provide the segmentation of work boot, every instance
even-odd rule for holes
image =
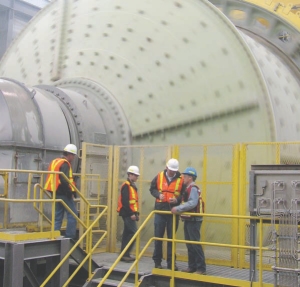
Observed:
[[[183,269],[182,272],[192,273],[196,272],[196,269],[192,269],[188,267],[187,269]]]
[[[195,272],[193,273],[195,274],[202,275],[206,275],[206,271],[198,270]]]
[[[135,261],[135,257],[132,257],[131,255],[127,256],[130,258],[130,261]]]
[[[156,262],[155,263],[155,268],[162,269],[163,269],[162,265],[160,264],[162,263]]]
[[[120,260],[124,262],[128,262],[127,263],[134,261],[136,259],[134,259],[129,256],[123,256]]]
[[[172,265],[170,264],[168,264],[167,268],[172,270]],[[178,268],[176,264],[174,266],[174,270],[177,271],[178,271]]]

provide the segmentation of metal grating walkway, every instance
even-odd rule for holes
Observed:
[[[207,265],[207,275],[212,276],[249,281],[250,276],[249,273],[249,269],[240,269],[232,268],[224,266],[211,265]],[[98,265],[102,265],[108,267],[112,266],[119,254],[113,253],[100,253],[93,255],[93,258]],[[143,257],[139,263],[139,272],[142,272],[146,274],[151,273],[154,266],[153,261],[151,257]],[[273,284],[274,280],[274,273],[271,271],[263,271],[263,282],[266,283]],[[116,268],[123,270],[128,270],[130,264],[125,262],[119,262]],[[176,261],[176,263],[180,271],[187,268],[187,262]],[[163,268],[166,268],[166,263],[164,260],[162,263]]]

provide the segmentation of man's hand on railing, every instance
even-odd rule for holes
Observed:
[[[171,210],[171,211],[173,214],[177,214],[178,213],[176,207],[173,207]]]

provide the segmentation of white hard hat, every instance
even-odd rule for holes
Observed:
[[[179,163],[177,159],[171,158],[167,163],[167,165],[166,165],[168,169],[174,171],[178,171],[179,167]]]
[[[65,152],[71,153],[77,155],[77,147],[73,144],[68,144],[64,149]]]
[[[131,173],[136,175],[140,175],[139,170],[140,169],[136,166],[129,166],[128,171],[127,169],[127,173]]]

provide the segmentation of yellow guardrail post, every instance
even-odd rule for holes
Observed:
[[[237,144],[233,146],[233,150],[232,171],[232,214],[234,215],[238,215],[239,213],[239,202],[235,199],[239,198],[239,144]],[[238,240],[239,228],[239,220],[237,219],[233,219],[232,228],[232,236],[231,234],[233,244],[238,244],[239,238]],[[239,267],[238,266],[238,254],[239,250],[234,248],[231,252],[232,256],[231,261],[232,259],[232,266],[235,268]]]
[[[44,208],[44,204],[42,201],[39,206],[39,213],[38,226],[40,227],[40,231],[43,231],[44,229],[43,222]],[[42,199],[44,198],[44,188],[43,190],[44,182],[44,178],[42,174],[41,176],[39,186],[43,188],[40,188],[39,198]],[[34,189],[35,187],[38,184],[35,184]]]
[[[52,198],[51,215],[51,223],[52,221],[51,228],[51,239],[54,239],[54,234],[55,222],[55,218],[56,202],[56,191],[52,192]],[[56,186],[56,176],[54,176],[54,186]]]
[[[32,177],[32,173],[30,173],[28,174],[28,178],[27,193],[27,198],[28,198],[32,197],[30,195],[31,191],[30,186],[31,188]]]
[[[171,157],[174,158],[179,159],[179,146],[177,145],[173,145],[171,148]]]
[[[136,259],[138,258],[139,254],[140,246],[140,232],[139,232],[136,239],[136,250],[135,254],[136,253],[135,257]],[[138,282],[139,278],[138,277],[139,273],[138,275],[138,269],[139,265],[138,260],[137,260],[135,274],[135,282]]]
[[[202,182],[201,195],[204,202],[205,204],[207,201],[207,176],[208,160],[207,155],[208,151],[208,147],[207,145],[203,145],[203,161],[202,178]],[[207,225],[206,221],[203,221],[201,229],[206,231]],[[204,242],[206,238],[206,233],[202,231],[201,235],[202,241],[204,238]],[[203,249],[204,251],[204,248]]]
[[[0,198],[7,198],[8,192],[8,186],[9,176],[8,172],[4,172],[0,174],[2,175],[4,182],[4,187],[3,194],[0,194]],[[6,201],[4,204],[3,227],[6,228],[8,227],[8,204]]]
[[[0,198],[3,197],[3,198],[7,197],[8,193],[8,173],[6,172],[1,172],[0,174],[3,178],[4,182],[4,187],[3,194],[0,194]]]
[[[107,207],[108,205],[107,214],[107,229],[108,233],[107,236],[106,251],[110,250],[109,244],[111,244],[113,236],[112,231],[116,229],[117,228],[110,228],[113,226],[118,226],[112,224],[112,218],[117,216],[116,207],[114,210],[113,203],[115,203],[116,204],[111,197],[115,194],[113,187],[113,161],[114,147],[110,145],[108,153],[109,160],[108,165],[108,182],[107,203]]]
[[[175,285],[175,276],[174,272],[175,266],[176,248],[176,216],[177,215],[173,214],[172,219],[172,251],[171,264],[172,268],[171,273],[170,287],[174,287]]]
[[[246,202],[247,204],[246,196],[247,192],[246,191],[247,183],[246,179],[247,179],[246,171],[247,153],[247,144],[240,144],[240,155],[239,160],[240,158],[239,164],[240,168],[239,177],[240,181],[239,183],[238,204],[238,214],[243,215],[247,214],[246,213]],[[243,245],[246,241],[246,227],[245,220],[239,220],[239,224],[238,231],[239,237],[238,241],[240,245]],[[238,267],[240,268],[244,268],[245,266],[245,250],[243,249],[239,251],[239,262]]]
[[[263,285],[263,280],[262,282],[263,276],[263,243],[263,223],[261,218],[260,217],[259,226],[259,233],[260,231],[259,240],[259,283],[260,287],[264,286]]]
[[[82,144],[82,148],[81,161],[82,159],[81,166],[81,195],[86,198],[86,162],[87,150],[87,146],[86,142],[83,142]],[[86,208],[83,201],[82,197],[80,197],[80,202],[79,213],[81,218],[86,219],[86,223],[88,223],[89,218],[86,218],[87,216],[86,212]],[[82,226],[79,226],[79,236],[81,236],[82,235],[84,231]],[[87,239],[86,245],[88,248],[88,236]],[[81,248],[83,248],[84,242],[81,243]]]
[[[118,180],[119,176],[119,169],[120,151],[120,147],[115,146],[114,149],[114,154],[113,179],[112,190],[115,191],[110,193],[112,194],[108,194],[108,201],[111,202],[110,214],[111,218],[111,226],[117,227],[117,209],[119,190],[119,184]],[[108,244],[108,252],[115,252],[116,250],[116,236],[117,228],[111,228],[110,231],[108,230],[109,235],[111,240]]]

